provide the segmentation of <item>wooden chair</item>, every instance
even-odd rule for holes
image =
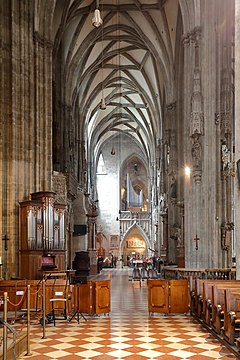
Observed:
[[[56,321],[57,320],[66,320],[67,318],[66,309],[66,305],[67,299],[64,297],[60,295],[61,296],[55,296],[55,297],[50,299],[50,301],[52,304],[52,310],[50,314],[50,320],[52,320],[55,327]],[[60,291],[59,294],[61,293]]]
[[[49,322],[53,321],[54,327],[56,323],[56,320],[67,320],[67,296],[68,298],[67,292],[69,279],[66,272],[54,272],[50,274],[49,273],[48,278],[53,278],[52,291],[52,295],[50,299],[49,300],[51,304],[51,311],[47,316],[47,322]],[[61,279],[65,279],[64,284],[62,283]]]

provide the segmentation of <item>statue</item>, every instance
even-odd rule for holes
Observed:
[[[163,193],[160,195],[160,213],[164,214],[165,213],[167,212],[167,208],[166,195],[167,194]]]
[[[200,143],[198,137],[194,139],[194,142],[192,148],[192,155],[194,162],[194,166],[198,168],[201,164],[202,152],[201,144]]]
[[[222,163],[223,171],[231,170],[230,169],[230,163],[231,165],[230,158],[230,151],[225,143],[223,143],[222,146],[221,151],[222,149]]]
[[[97,217],[98,215],[98,205],[97,207],[98,200],[94,201],[90,196],[90,194],[85,194],[85,207],[87,212],[87,216],[92,217]]]
[[[172,199],[176,199],[177,197],[177,182],[175,176],[172,176],[170,187],[170,195]]]

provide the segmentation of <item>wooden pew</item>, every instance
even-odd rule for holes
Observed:
[[[214,279],[195,279],[194,283],[193,284],[193,289],[191,294],[191,298],[192,312],[200,319],[206,321],[207,300],[208,298],[209,291],[209,287],[214,284],[224,284],[226,283],[231,284],[235,282],[235,281],[230,280]]]
[[[224,318],[226,302],[226,296],[225,294],[227,289],[234,291],[239,291],[240,293],[240,283],[235,281],[236,282],[231,282],[229,283],[227,282],[223,284],[214,284],[212,287],[212,316],[210,322],[212,326],[214,331],[218,334],[221,334],[221,330],[224,325]]]
[[[231,345],[235,345],[235,341],[237,346],[239,346],[239,341],[238,339],[240,335],[240,288],[239,290],[233,289],[225,289],[224,292],[224,297],[225,301],[224,306],[224,323],[222,331],[222,333],[224,337]]]
[[[191,271],[189,274],[192,274],[188,276],[189,281],[190,303],[190,310],[192,314],[196,315],[200,318],[202,318],[202,311],[204,314],[207,305],[203,303],[204,293],[203,285],[206,281],[211,282],[218,281],[216,282],[230,281],[234,281],[236,277],[235,273],[235,269],[206,269],[206,271],[201,270],[201,276],[193,276]],[[195,273],[199,275],[199,273]]]
[[[240,281],[234,280],[218,280],[212,281],[206,280],[203,284],[203,312],[202,316],[203,320],[206,324],[210,326],[211,325],[212,317],[212,305],[215,301],[214,300],[214,291],[213,287],[214,285],[218,287],[219,288],[224,287],[222,288],[231,287],[240,287]],[[215,320],[215,312],[213,316],[214,318],[214,322]]]
[[[200,317],[201,311],[201,306],[202,292],[204,279],[200,279],[196,278],[194,279],[190,278],[189,282],[190,300],[190,310],[192,314],[197,316]]]

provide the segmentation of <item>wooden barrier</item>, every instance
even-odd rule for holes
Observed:
[[[110,280],[90,280],[85,284],[75,285],[74,291],[75,307],[74,305],[75,312],[78,306],[80,313],[92,315],[97,314],[110,313]]]
[[[190,268],[179,268],[175,266],[163,266],[161,272],[162,270],[162,276],[163,278],[168,280],[175,279],[190,279],[191,276],[194,280],[194,278],[203,279],[212,279],[227,280],[227,279],[231,280],[235,280],[236,278],[236,269],[234,268],[216,268],[207,269],[201,268],[203,269],[196,268],[198,269]]]
[[[39,314],[41,317],[42,305],[42,282],[37,281],[33,280],[26,281],[23,283],[12,280],[6,281],[2,280],[0,284],[0,296],[6,291],[8,294],[8,300],[9,304],[8,309],[9,312],[14,312],[15,314],[11,321],[16,321],[22,318],[26,312],[27,307],[27,303],[26,290],[28,285],[30,285],[30,303],[31,313]],[[73,303],[74,299],[72,295],[73,285],[68,284],[63,280],[58,279],[54,280],[50,279],[46,281],[46,314],[52,311],[52,305],[50,301],[56,292],[60,293],[61,291],[66,296],[67,302],[67,312],[71,312],[73,307]],[[59,308],[61,306],[59,303]]]
[[[92,291],[93,289],[92,298],[93,300],[92,305],[93,303],[92,309],[94,314],[98,314],[109,313],[110,311],[110,280],[101,280],[96,281],[92,281]]]
[[[152,280],[148,279],[148,309],[149,313],[184,313],[188,312],[189,308],[189,293],[188,280]]]
[[[50,299],[61,293],[66,299],[66,313],[69,314],[73,313],[78,308],[81,313],[90,314],[110,313],[110,280],[90,280],[85,284],[74,285],[67,283],[62,279],[46,279],[45,284],[45,307],[46,314],[52,312],[52,304]],[[34,309],[40,318],[42,314],[42,282],[37,280],[26,280],[22,281],[8,280],[2,280],[0,283],[0,297],[3,296],[4,292],[7,292],[9,301],[8,304],[8,312],[15,312],[15,314],[11,320],[14,321],[21,319],[27,307],[27,299],[26,294],[27,286],[30,285],[30,306],[33,313]],[[55,304],[55,309],[57,310],[62,308],[62,303],[60,302]],[[0,310],[3,310],[3,305],[0,305],[1,306]]]

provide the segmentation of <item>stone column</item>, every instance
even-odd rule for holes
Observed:
[[[33,33],[34,2],[13,0],[5,2],[1,1],[0,8],[1,27],[0,34],[2,42],[1,51],[1,97],[1,129],[2,138],[0,146],[1,150],[0,169],[0,196],[2,204],[3,213],[1,217],[3,225],[2,233],[10,238],[8,252],[5,257],[7,268],[6,278],[18,275],[19,266],[18,262],[19,246],[19,224],[18,213],[19,201],[28,198],[30,193],[38,191],[51,191],[52,170],[52,44],[43,34]]]
[[[195,45],[192,38],[191,32],[184,34],[183,38],[184,54],[184,62],[183,66],[184,76],[183,91],[184,95],[183,114],[182,147],[183,151],[182,158],[182,166],[186,165],[190,166],[191,158],[191,146],[189,130],[189,124],[191,117],[191,101],[193,86],[194,62],[195,49]],[[185,256],[185,263],[186,267],[190,267],[194,266],[192,262],[193,262],[194,255],[192,245],[192,238],[194,237],[192,228],[195,221],[193,214],[193,204],[191,199],[193,195],[192,186],[192,181],[191,177],[187,178],[183,175],[183,188],[184,210],[185,215],[184,218],[184,234]]]
[[[239,97],[240,99],[240,2],[235,0],[235,151],[236,161],[240,159],[240,107]],[[235,212],[234,231],[235,243],[236,265],[236,276],[239,281],[240,279],[240,205],[239,207],[240,201],[240,182],[239,173],[234,179],[234,194]]]
[[[35,87],[35,107],[34,122],[35,120],[34,129],[34,135],[36,146],[34,150],[35,164],[35,181],[36,191],[49,191],[52,187],[52,52],[53,44],[42,34],[35,32],[34,35],[34,55],[35,65],[34,69],[35,71],[34,75]]]

